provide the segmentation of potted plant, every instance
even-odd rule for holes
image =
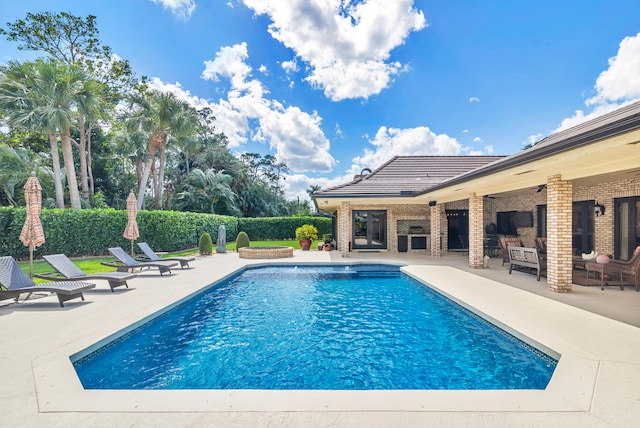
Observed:
[[[332,238],[331,234],[324,234],[323,237],[324,243],[322,247],[323,250],[326,251],[331,251],[333,246],[332,243]]]
[[[300,246],[302,250],[309,250],[313,240],[318,238],[318,232],[316,227],[312,225],[308,224],[304,224],[296,229],[295,234],[296,234],[296,238],[299,242]]]

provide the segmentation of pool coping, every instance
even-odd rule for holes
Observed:
[[[428,279],[430,286],[462,305],[487,318],[517,337],[554,356],[561,356],[554,374],[546,390],[436,391],[409,390],[391,391],[333,391],[191,390],[173,391],[83,390],[69,358],[126,327],[153,314],[163,307],[188,297],[210,284],[196,275],[190,285],[155,302],[140,312],[132,314],[84,336],[72,339],[46,356],[31,361],[39,412],[305,412],[378,412],[383,411],[416,412],[589,412],[592,408],[603,364],[638,364],[637,351],[640,347],[639,329],[448,266],[409,265],[402,268],[405,273],[419,280]],[[611,340],[617,343],[615,355],[609,352]],[[623,335],[625,341],[622,352],[618,335]],[[225,277],[234,273],[238,267],[230,267]],[[589,335],[584,334],[584,328],[589,328]]]

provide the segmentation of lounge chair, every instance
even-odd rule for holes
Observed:
[[[117,260],[114,262],[102,262],[103,265],[111,266],[116,268],[118,272],[132,272],[136,269],[151,268],[157,268],[161,275],[166,272],[171,273],[171,267],[175,266],[179,263],[175,261],[157,261],[141,262],[136,260],[128,254],[125,250],[120,247],[115,247],[107,249]]]
[[[144,255],[144,259],[141,259],[141,261],[159,261],[163,260],[178,261],[180,264],[183,270],[185,266],[189,268],[189,262],[195,260],[195,257],[175,256],[163,258],[153,251],[150,247],[146,242],[137,243],[138,247],[143,251]]]
[[[63,302],[76,298],[80,298],[84,301],[83,291],[94,288],[95,284],[86,282],[72,281],[59,281],[41,284],[37,284],[22,271],[13,257],[9,256],[0,257],[0,300],[12,298],[17,302],[21,293],[46,292],[56,293],[61,307],[64,307]]]
[[[52,255],[47,255],[43,256],[44,260],[55,270],[55,272],[44,274],[36,274],[37,277],[53,280],[67,279],[72,280],[107,280],[112,292],[118,287],[124,286],[128,288],[127,280],[137,277],[135,273],[121,272],[104,272],[88,274],[83,271],[78,267],[64,254],[56,254]]]

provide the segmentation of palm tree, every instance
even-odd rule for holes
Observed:
[[[38,116],[41,118],[40,122],[48,124],[48,129],[58,129],[60,136],[69,192],[70,201],[72,209],[81,209],[81,205],[71,143],[71,130],[76,114],[77,99],[87,79],[86,75],[79,67],[66,65],[50,61],[37,61],[38,75],[42,83],[38,86],[40,92],[33,94],[41,100]]]
[[[91,79],[84,81],[78,92],[76,97],[78,109],[77,121],[79,134],[78,148],[80,165],[80,174],[81,196],[84,202],[88,205],[93,194],[93,183],[91,167],[91,132],[96,121],[101,118],[106,116],[107,104],[104,99],[104,94],[103,87],[98,81]]]
[[[215,214],[234,215],[238,215],[239,211],[235,204],[236,196],[230,188],[232,177],[221,171],[216,171],[212,169],[203,170],[196,168],[191,171],[185,184],[184,191],[179,193],[177,197],[177,205],[180,209],[197,212],[201,212]]]
[[[42,122],[43,117],[38,116],[38,109],[43,107],[39,104],[43,101],[35,99],[33,95],[45,90],[41,86],[42,81],[37,77],[38,71],[35,63],[25,63],[11,62],[2,68],[2,77],[0,77],[0,108],[6,112],[7,123],[13,127],[29,130],[42,129],[46,131],[50,146],[52,165],[54,176],[56,208],[64,208],[64,195],[62,185],[62,178],[57,141],[56,130],[53,124]]]
[[[181,137],[189,134],[196,123],[190,116],[196,116],[195,109],[191,108],[184,102],[178,100],[173,94],[154,91],[150,91],[145,94],[132,96],[132,110],[127,113],[127,130],[134,132],[144,132],[149,135],[147,157],[144,164],[138,191],[138,209],[141,209],[148,180],[154,164],[156,153],[159,154],[158,174],[153,187],[156,209],[162,209],[162,196],[164,184],[164,173],[166,161],[166,146],[169,136]]]

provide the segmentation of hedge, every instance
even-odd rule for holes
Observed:
[[[127,210],[101,209],[75,210],[63,209],[43,209],[41,217],[46,241],[43,245],[37,248],[34,255],[41,255],[63,253],[71,257],[106,255],[109,247],[120,246],[129,251],[132,243],[122,236],[127,223]],[[172,211],[138,211],[137,218],[140,236],[135,242],[147,242],[155,251],[175,251],[197,247],[201,233],[207,232],[216,240],[219,226],[225,224],[228,239],[235,239],[238,230],[236,217]],[[0,212],[0,251],[2,255],[11,255],[18,259],[28,258],[29,252],[19,239],[26,215],[25,208],[13,208],[1,207]]]
[[[320,235],[331,232],[331,218],[321,217],[236,218],[229,216],[173,211],[144,211],[138,211],[137,218],[140,236],[135,242],[147,242],[155,251],[176,251],[198,247],[200,236],[205,232],[210,234],[213,241],[217,241],[219,225],[225,225],[227,242],[235,241],[238,231],[245,231],[251,240],[270,240],[295,239],[295,229],[304,224],[313,224],[317,228]],[[43,209],[41,216],[46,242],[33,253],[37,257],[48,254],[63,253],[70,257],[107,255],[109,247],[120,246],[129,251],[131,243],[122,236],[127,223],[127,210],[101,209],[73,210],[67,209]],[[18,259],[28,259],[29,252],[19,239],[26,215],[26,208],[0,207],[0,255],[11,255]]]
[[[305,224],[310,224],[315,226],[318,230],[319,236],[332,233],[331,218],[325,217],[314,216],[312,217],[280,217],[258,218],[238,218],[238,231],[243,231],[247,233],[251,241],[262,240],[277,240],[290,239],[295,240],[295,230],[299,227]]]

